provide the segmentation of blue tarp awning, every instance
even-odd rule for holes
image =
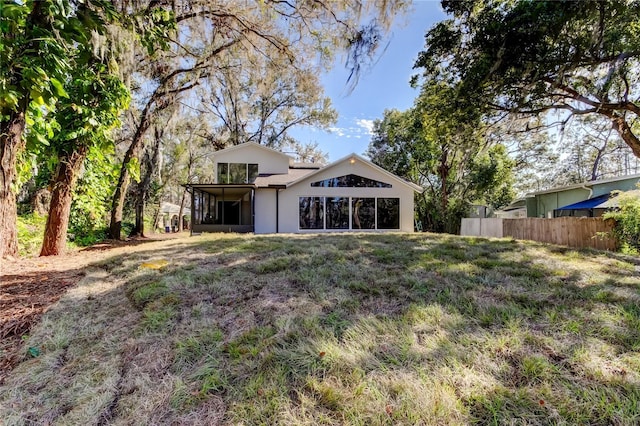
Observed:
[[[601,204],[606,202],[610,197],[610,192],[596,197],[558,208],[557,210],[571,210],[588,209],[597,208]]]

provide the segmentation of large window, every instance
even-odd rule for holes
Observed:
[[[222,184],[240,184],[253,183],[258,175],[258,164],[236,163],[217,163],[217,183]]]
[[[375,229],[375,198],[352,198],[352,229]]]
[[[299,225],[300,229],[324,229],[324,197],[300,197],[299,202],[299,215],[300,221]]]
[[[399,229],[399,198],[377,198],[377,229]]]
[[[229,179],[228,178],[228,163],[218,163],[217,168],[217,183],[222,184],[227,184]]]
[[[325,197],[299,197],[299,229],[303,230],[340,229],[364,230],[377,229],[400,229],[400,217],[399,212],[400,202],[399,198]]]
[[[356,187],[379,188],[390,188],[393,186],[387,183],[378,181],[353,174],[337,177],[311,183],[311,187]]]
[[[349,229],[349,197],[326,197],[326,229]]]

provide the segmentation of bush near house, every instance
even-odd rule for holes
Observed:
[[[640,197],[635,193],[628,194],[622,193],[617,197],[619,209],[611,212],[605,213],[604,218],[613,218],[616,222],[614,230],[614,235],[618,240],[622,252],[629,254],[638,254],[640,251]]]

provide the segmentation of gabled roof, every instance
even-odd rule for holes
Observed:
[[[425,190],[418,185],[407,181],[401,178],[379,166],[354,153],[353,153],[326,166],[303,176],[291,182],[287,183],[286,187],[291,187],[308,178],[331,169],[340,164],[352,159],[360,161],[371,168],[385,175],[392,180],[398,183],[409,187],[415,191],[421,193]]]
[[[564,186],[555,187],[550,189],[529,193],[525,196],[529,197],[568,190],[587,187],[592,187],[596,185],[627,180],[636,178],[640,180],[640,173],[638,174],[634,174],[604,179],[592,181],[588,181],[581,183]]]
[[[259,144],[255,142],[247,142],[229,147],[221,150],[215,151],[213,155],[217,155],[221,153],[226,153],[245,148],[248,146],[254,146],[271,153],[275,153],[287,158],[291,162],[293,161],[293,157],[290,156],[272,148],[267,147]]]
[[[503,212],[516,210],[524,208],[526,208],[526,198],[518,198],[514,200],[510,203],[510,204],[498,210]]]

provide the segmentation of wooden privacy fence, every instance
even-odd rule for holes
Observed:
[[[617,246],[615,238],[611,235],[614,225],[614,221],[600,218],[574,217],[563,217],[550,219],[538,218],[491,219],[463,219],[463,223],[461,235],[470,235],[496,237],[512,237],[516,239],[529,240],[554,244],[564,245],[577,248],[585,248],[589,247],[604,250],[616,250]],[[482,221],[492,220],[491,227],[482,226]],[[475,221],[480,221],[477,225]]]

